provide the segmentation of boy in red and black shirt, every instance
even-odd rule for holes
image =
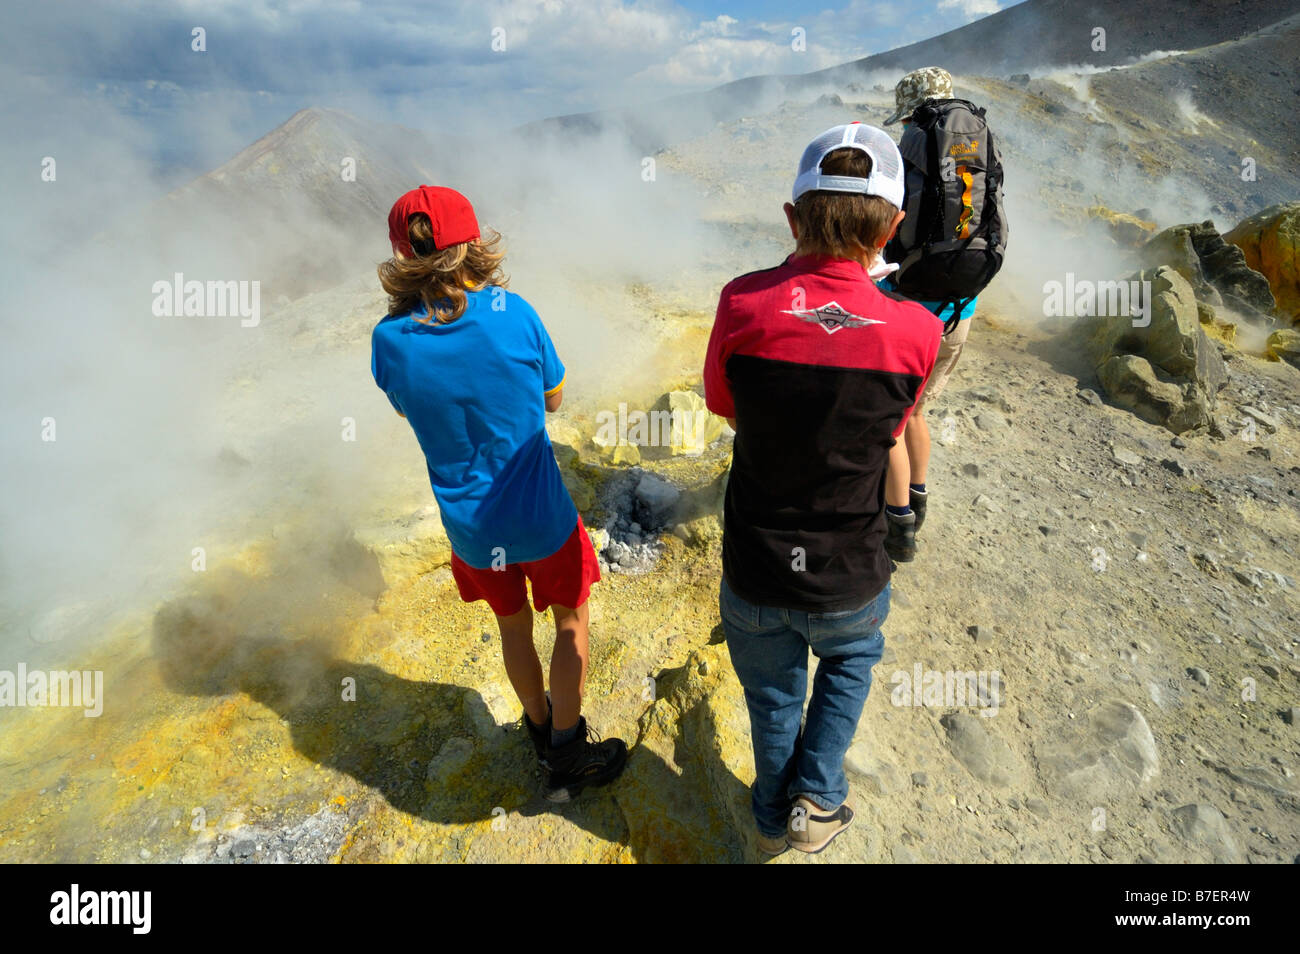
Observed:
[[[903,175],[898,149],[884,131],[856,123],[826,131],[806,149],[786,213],[797,249],[781,266],[735,278],[722,292],[703,373],[708,409],[731,420],[736,432],[732,470],[726,493],[721,610],[730,653],[749,706],[756,767],[753,802],[762,850],[775,854],[789,846],[818,852],[853,820],[842,762],[869,691],[872,668],[884,649],[880,626],[888,611],[890,564],[886,551],[885,473],[888,460],[936,360],[943,324],[923,306],[879,290],[873,282],[892,270],[879,255],[902,219]],[[801,726],[809,647],[820,660],[803,730]]]

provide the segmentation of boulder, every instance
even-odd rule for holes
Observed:
[[[1165,426],[1176,434],[1209,424],[1210,412],[1204,401],[1193,387],[1190,394],[1176,384],[1160,380],[1149,362],[1137,355],[1115,355],[1097,369],[1100,382],[1112,404],[1132,412],[1150,423]]]
[[[1276,304],[1267,278],[1249,265],[1242,249],[1225,241],[1215,228],[1211,220],[1196,224],[1175,225],[1154,236],[1143,248],[1143,257],[1146,263],[1153,267],[1163,264],[1174,268],[1191,284],[1197,298],[1207,298],[1207,286],[1214,288],[1228,307],[1262,323],[1267,323]]]
[[[1224,388],[1228,382],[1228,372],[1221,352],[1208,338],[1203,330],[1198,328],[1199,346],[1197,352],[1197,361],[1194,384],[1206,394],[1207,404],[1211,409],[1216,405],[1218,392]]]
[[[1086,210],[1090,218],[1105,223],[1111,239],[1118,245],[1127,248],[1142,247],[1155,231],[1156,227],[1154,222],[1129,214],[1115,211],[1103,205],[1095,205]]]
[[[1126,314],[1103,315],[1092,318],[1087,344],[1095,365],[1099,366],[1115,354],[1139,354],[1171,375],[1186,375],[1195,367],[1198,342],[1199,316],[1195,297],[1189,283],[1169,266],[1139,273],[1132,278],[1149,283],[1150,323],[1145,327],[1140,327],[1140,319]]]
[[[667,525],[681,494],[677,487],[667,480],[653,473],[646,472],[641,475],[635,488],[636,508],[637,519],[641,526],[648,529],[660,528]]]
[[[598,498],[596,488],[584,472],[577,469],[562,469],[562,479],[576,507],[580,513],[590,513],[596,505]]]
[[[946,733],[947,742],[952,755],[973,777],[992,786],[1004,788],[1024,780],[1026,773],[1021,760],[1001,737],[992,733],[983,719],[964,712],[947,713],[939,720]]]
[[[1197,303],[1191,288],[1178,274],[1162,269],[1149,276],[1144,274],[1142,278],[1150,281],[1151,311],[1150,324],[1146,329],[1142,353],[1155,366],[1174,376],[1190,376],[1196,372],[1201,363],[1200,353],[1207,349],[1200,327]]]
[[[1252,405],[1242,405],[1239,409],[1246,417],[1255,421],[1257,425],[1270,434],[1277,433],[1279,425],[1277,418]]]
[[[580,431],[567,421],[553,418],[547,421],[546,427],[556,461],[560,468],[563,480],[578,510],[583,513],[589,513],[596,503],[596,488],[593,484],[591,469],[582,462],[579,450],[585,443]]]
[[[584,442],[583,436],[580,430],[566,419],[551,414],[546,421],[545,428],[557,458],[562,467],[567,462],[566,458],[571,459],[571,453],[575,455]]]
[[[715,514],[706,514],[692,520],[680,523],[674,526],[673,533],[690,547],[704,548],[714,544],[720,544],[722,536],[722,528],[720,518]]]
[[[1198,299],[1197,303],[1198,317],[1202,328],[1208,336],[1221,341],[1229,345],[1235,345],[1236,341],[1237,325],[1219,317],[1217,310],[1213,305]]]
[[[345,539],[331,556],[331,563],[340,577],[359,590],[378,596],[385,587],[392,587],[427,572],[450,565],[452,551],[436,505],[429,505],[413,513],[381,519],[372,524],[357,528],[349,539]]]
[[[659,458],[669,456],[697,456],[723,434],[724,421],[708,411],[703,397],[692,390],[666,392],[655,402],[650,411],[651,433],[656,439],[643,452],[644,457]]]
[[[628,858],[651,863],[740,862],[757,856],[749,787],[754,779],[752,745],[743,690],[735,676],[724,645],[696,649],[683,666],[658,674],[652,704],[640,706],[636,753],[618,783],[614,815],[624,830],[618,839],[628,847]],[[866,860],[851,853],[845,860]]]
[[[1248,266],[1266,278],[1279,310],[1289,316],[1293,323],[1300,323],[1300,201],[1270,207],[1245,220],[1222,236],[1225,241],[1240,249]]]
[[[1155,269],[1164,266],[1174,269],[1190,284],[1197,298],[1206,298],[1211,287],[1206,280],[1200,262],[1185,227],[1175,227],[1161,232],[1149,239],[1142,249],[1141,258],[1145,267]]]
[[[844,767],[857,778],[863,788],[872,795],[883,796],[895,795],[905,788],[902,775],[895,766],[872,756],[871,747],[861,742],[855,742],[845,754]]]
[[[633,444],[621,444],[609,449],[607,454],[602,454],[609,464],[635,466],[641,462],[641,456],[639,448]]]
[[[1054,794],[1094,804],[1140,788],[1159,775],[1159,757],[1156,742],[1146,720],[1135,706],[1118,699],[1111,699],[1091,710],[1045,753],[1041,761],[1045,778]]]
[[[1270,335],[1266,343],[1266,355],[1271,360],[1284,361],[1300,369],[1300,330],[1290,329],[1280,329]]]
[[[1172,812],[1173,826],[1183,837],[1191,848],[1205,852],[1215,863],[1236,864],[1245,863],[1246,858],[1233,837],[1224,816],[1215,806],[1202,803],[1186,804]]]
[[[1133,411],[1145,420],[1165,426],[1176,433],[1208,425],[1220,389],[1227,383],[1227,372],[1220,354],[1201,328],[1201,310],[1190,283],[1175,268],[1165,266],[1139,273],[1136,278],[1148,284],[1149,322],[1144,327],[1127,314],[1094,317],[1086,342],[1104,392],[1114,405]]]
[[[604,464],[635,466],[641,462],[641,454],[640,449],[636,444],[618,440],[608,441],[599,433],[591,438],[591,444],[595,449],[598,459]]]

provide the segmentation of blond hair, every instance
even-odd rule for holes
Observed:
[[[440,250],[434,248],[431,223],[426,213],[415,213],[408,222],[408,236],[414,255],[410,257],[398,255],[380,264],[377,270],[380,283],[389,297],[389,315],[403,314],[423,305],[429,317],[417,317],[418,321],[448,323],[459,318],[467,308],[466,289],[477,289],[486,285],[507,286],[508,280],[500,266],[505,254],[499,234],[490,231],[485,238],[450,246]]]
[[[812,191],[804,194],[794,204],[795,216],[798,226],[797,253],[857,259],[873,252],[883,244],[899,208],[879,196],[841,192]],[[820,167],[822,174],[866,178],[872,171],[872,158],[862,151],[852,148],[839,148],[825,155]]]

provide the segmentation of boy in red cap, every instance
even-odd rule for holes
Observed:
[[[559,409],[566,372],[537,313],[523,298],[506,290],[498,234],[483,242],[473,209],[465,197],[452,189],[424,185],[400,197],[389,214],[390,239],[396,254],[377,268],[380,281],[389,298],[389,312],[372,333],[372,374],[398,413],[408,420],[425,455],[430,480],[453,551],[452,572],[463,601],[486,600],[498,619],[506,672],[524,708],[523,720],[546,774],[545,794],[551,801],[567,801],[588,786],[608,783],[622,771],[628,750],[622,739],[599,740],[579,712],[588,661],[588,594],[600,574],[594,549],[560,474],[544,425],[545,413]],[[552,609],[556,628],[548,699],[533,638],[526,580],[538,612]]]

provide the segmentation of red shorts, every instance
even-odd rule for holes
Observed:
[[[531,582],[534,607],[540,613],[554,604],[574,609],[584,604],[589,596],[591,584],[601,579],[596,553],[580,517],[576,528],[561,548],[547,557],[537,561],[508,564],[499,569],[480,569],[469,566],[453,553],[451,568],[461,599],[467,603],[485,599],[496,616],[509,616],[519,612],[527,603],[526,579]]]

